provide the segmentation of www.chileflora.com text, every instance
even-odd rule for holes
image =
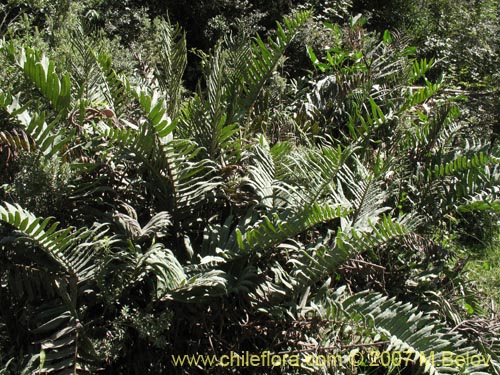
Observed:
[[[491,361],[491,357],[475,353],[467,352],[458,354],[450,351],[431,352],[399,351],[382,351],[376,350],[364,351],[353,350],[346,354],[336,353],[327,353],[323,354],[313,353],[282,353],[274,354],[269,351],[264,351],[259,354],[247,352],[232,352],[218,356],[197,354],[191,355],[172,355],[171,360],[173,365],[177,367],[200,367],[207,368],[216,366],[221,367],[280,367],[284,366],[299,367],[358,367],[362,366],[379,367],[398,367],[414,365],[422,366],[463,368],[474,367],[488,367]]]

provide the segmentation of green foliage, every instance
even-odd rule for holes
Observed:
[[[499,373],[498,333],[477,326],[496,327],[463,271],[465,265],[456,243],[458,217],[498,210],[498,149],[477,135],[467,133],[459,102],[447,95],[445,78],[431,79],[435,59],[418,59],[404,37],[388,32],[381,34],[366,31],[362,16],[352,17],[347,24],[325,23],[325,40],[302,47],[314,71],[293,70],[294,78],[287,77],[285,60],[290,49],[306,39],[300,30],[317,28],[319,19],[337,20],[344,17],[348,2],[340,2],[311,21],[311,11],[299,11],[284,18],[272,35],[250,39],[244,33],[218,41],[210,51],[198,52],[204,70],[194,93],[184,87],[183,77],[189,73],[188,54],[189,33],[160,18],[134,42],[135,61],[127,65],[119,55],[124,51],[103,34],[87,32],[88,25],[58,25],[51,50],[39,50],[13,36],[2,43],[0,50],[6,73],[0,77],[0,153],[2,194],[0,208],[0,373],[104,374],[193,374],[193,368],[173,366],[171,355],[197,354],[218,355],[236,351],[308,354],[323,348],[369,352],[374,347],[394,353],[408,349],[414,360],[390,371],[438,374],[463,371],[420,360],[423,355],[444,350],[492,355],[489,368],[463,368],[465,374]],[[263,368],[261,373],[380,373],[361,363],[340,369],[315,366]],[[223,3],[203,3],[183,4],[180,9],[204,10],[199,19],[212,19],[209,28],[220,31],[235,26],[215,12]],[[226,1],[239,10],[251,9],[250,1]],[[218,366],[199,370],[205,373],[224,374]],[[88,13],[95,23],[107,12]],[[71,43],[60,45],[61,35],[72,35]],[[143,35],[155,35],[155,40],[141,41]],[[101,6],[118,4],[108,0],[94,5]],[[127,27],[129,17],[116,27]]]
[[[70,190],[68,186],[72,173],[68,165],[57,158],[46,159],[32,154],[27,154],[19,158],[18,165],[19,169],[17,173],[15,182],[9,187],[5,186],[6,192],[19,203],[40,215],[47,216],[54,210],[64,210],[65,200],[69,198]]]
[[[438,374],[453,373],[457,370],[442,364],[443,353],[447,351],[455,353],[473,354],[465,348],[461,348],[460,337],[449,335],[448,330],[435,321],[433,317],[416,311],[410,304],[402,304],[381,295],[360,293],[351,297],[343,302],[343,307],[353,318],[368,321],[364,324],[373,325],[373,330],[378,334],[380,339],[386,339],[390,341],[389,348],[396,351],[409,353],[410,357],[421,364],[427,374]],[[467,368],[465,373],[482,374],[486,366],[480,365]],[[439,349],[435,351],[436,355],[433,360],[429,358],[430,348]]]

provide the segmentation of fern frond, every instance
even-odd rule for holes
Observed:
[[[470,195],[464,199],[464,203],[460,204],[457,208],[461,211],[465,212],[478,210],[479,211],[486,211],[491,210],[495,211],[500,212],[500,182],[498,186],[487,187],[476,193]]]
[[[30,152],[33,147],[33,142],[29,138],[25,131],[21,129],[19,130],[14,129],[11,131],[0,131],[0,145],[5,145],[9,146],[12,150],[22,150],[28,152]]]
[[[149,95],[146,90],[136,89],[134,94],[147,116],[149,120],[136,129],[128,127],[124,129],[110,128],[104,129],[104,135],[121,148],[130,151],[151,173],[153,180],[152,188],[162,192],[157,195],[160,203],[160,208],[172,214],[173,225],[177,228],[185,222],[184,218],[192,213],[193,208],[205,199],[220,184],[220,180],[215,174],[215,164],[207,159],[196,161],[197,156],[201,150],[196,143],[185,139],[173,140],[173,134],[176,124],[171,122],[167,115],[163,99],[156,93]]]
[[[113,99],[110,95],[106,80],[98,60],[100,54],[95,47],[95,40],[91,40],[84,32],[81,26],[79,25],[71,31],[70,40],[71,55],[69,56],[69,60],[72,76],[77,93],[77,98],[93,106],[98,103],[103,104],[114,110],[113,103]]]
[[[35,315],[33,333],[41,346],[40,366],[36,373],[57,374],[93,374],[96,369],[95,363],[96,354],[91,343],[85,335],[84,328],[78,320],[77,303],[77,291],[83,284],[93,279],[98,266],[95,262],[96,249],[103,244],[105,231],[101,225],[91,229],[82,228],[78,230],[72,228],[58,229],[59,224],[49,219],[37,218],[19,206],[3,203],[0,207],[0,220],[16,229],[19,233],[10,240],[25,239],[35,244],[37,248],[44,252],[45,257],[35,253],[31,254],[30,261],[43,270],[40,279],[50,283],[43,286],[44,292],[52,284],[52,294],[59,297],[39,307],[40,313]],[[24,270],[24,277],[30,277],[30,284],[35,284],[36,280],[31,278],[32,274]],[[41,296],[37,294],[30,297],[36,301]],[[24,290],[28,292],[36,285],[30,285]],[[21,282],[21,277],[17,282]]]
[[[336,238],[336,247],[343,249],[350,249],[352,251],[359,253],[379,246],[394,238],[408,234],[407,224],[406,226],[402,217],[397,220],[393,220],[390,216],[383,215],[381,221],[375,225],[371,224],[370,223],[371,229],[360,231],[353,229],[349,232],[340,232]]]
[[[105,231],[102,226],[91,229],[83,228],[76,230],[72,228],[61,229],[57,230],[59,223],[53,222],[49,219],[38,218],[18,205],[13,205],[5,202],[0,208],[0,220],[12,226],[21,232],[47,254],[57,265],[58,269],[79,283],[92,278],[97,266],[93,261],[93,257],[96,247],[103,238]]]
[[[172,138],[172,132],[175,126],[168,115],[165,101],[161,96],[159,92],[153,89],[152,93],[146,88],[137,87],[135,90],[129,86],[128,88],[134,96],[142,108],[151,124],[154,128],[157,135],[162,141],[166,141]]]
[[[168,293],[182,285],[186,282],[186,276],[182,266],[174,255],[170,250],[166,249],[160,244],[155,244],[137,260],[137,269],[144,273],[152,272],[156,280],[156,297],[161,298]]]
[[[479,208],[490,203],[494,208],[496,197],[496,192],[500,186],[500,171],[495,157],[494,162],[493,166],[490,157],[483,157],[482,162],[479,156],[473,161],[467,158],[460,158],[460,161],[449,166],[449,170],[456,170],[465,169],[448,177],[440,178],[432,182],[430,191],[432,199],[439,202],[442,210],[454,210],[463,206],[465,207],[470,204],[469,209],[475,206]],[[483,167],[480,165],[487,160],[491,162]],[[440,168],[438,172],[445,174],[446,170]],[[475,169],[474,164],[480,166]],[[489,191],[492,195],[488,196]]]
[[[407,96],[407,100],[402,108],[407,109],[422,104],[428,100],[437,93],[438,93],[442,86],[441,82],[433,83],[426,80],[425,82],[425,86],[421,87],[409,87],[406,94]],[[428,67],[424,67],[426,60],[424,59],[419,62],[417,61],[414,62],[414,69],[418,69],[416,68],[419,67],[420,72],[414,72],[412,77],[420,76],[425,73],[423,69],[427,70]],[[420,63],[422,66],[418,67]]]
[[[228,80],[226,70],[226,55],[219,43],[216,48],[212,56],[205,62],[206,66],[205,78],[207,86],[206,96],[200,92],[188,103],[183,112],[182,123],[189,132],[188,136],[193,139],[201,146],[205,148],[209,157],[213,160],[217,160],[220,155],[222,159],[222,163],[224,163],[224,152],[221,156],[221,151],[230,149],[231,138],[239,131],[237,124],[228,122],[227,110],[229,98],[229,94],[227,84]]]
[[[316,245],[302,251],[299,258],[291,261],[294,268],[291,274],[298,280],[300,280],[300,285],[312,285],[327,276],[337,271],[342,264],[357,254],[376,248],[392,240],[406,235],[408,230],[404,222],[398,222],[385,215],[380,222],[375,225],[370,223],[371,228],[362,230],[351,229],[350,231],[344,232],[339,230],[331,240],[327,238]],[[332,241],[333,245],[328,244]]]
[[[276,174],[276,170],[283,167],[281,164],[282,160],[276,160],[280,152],[277,147],[270,148],[268,143],[264,136],[260,136],[257,144],[244,156],[250,158],[250,164],[248,167],[248,176],[243,179],[243,186],[248,186],[256,195],[258,199],[258,204],[267,209],[277,208],[286,206],[289,207],[300,207],[303,203],[303,196],[302,192],[299,188],[288,183],[284,180],[286,175],[284,172],[284,179],[280,179]],[[283,154],[281,159],[286,158]]]
[[[56,72],[54,63],[45,56],[41,56],[35,51],[29,48],[22,48],[19,57],[13,42],[1,48],[6,48],[11,56],[16,60],[17,64],[22,70],[26,78],[30,80],[35,86],[45,97],[56,111],[63,114],[67,113],[71,102],[71,81],[68,73],[63,74],[61,77]]]
[[[432,165],[427,168],[428,179],[435,179],[442,178],[472,169],[477,169],[482,168],[488,165],[500,164],[500,158],[495,157],[482,152],[469,156],[465,156],[459,155],[453,160],[449,162],[436,165]]]
[[[443,357],[450,353],[457,355],[467,355],[480,354],[476,350],[465,346],[466,340],[461,335],[451,332],[436,320],[435,316],[419,311],[409,303],[397,302],[394,298],[390,299],[377,293],[367,292],[362,292],[347,298],[342,304],[343,310],[353,319],[357,321],[363,321],[367,327],[373,327],[372,329],[390,342],[386,350],[408,353],[414,364],[427,373],[434,375],[452,373],[456,373],[457,369],[449,366]],[[468,374],[485,374],[488,366],[480,365],[461,369]]]
[[[32,374],[58,374],[56,375],[94,374],[98,368],[97,356],[92,344],[89,339],[85,336],[84,328],[80,322],[70,310],[63,304],[56,303],[52,306],[40,306],[44,309],[37,315],[36,320],[42,323],[32,332],[37,336],[44,338],[39,340],[41,347],[40,367]]]
[[[306,203],[311,203],[324,200],[328,201],[332,201],[338,204],[346,204],[348,203],[337,190],[337,186],[336,182],[339,172],[348,158],[352,153],[354,149],[329,146],[325,146],[315,150],[299,150],[290,154],[285,165],[288,170],[286,178],[293,185],[300,186]]]
[[[235,237],[238,249],[236,254],[241,253],[246,254],[255,250],[262,250],[266,251],[290,238],[293,238],[299,234],[321,223],[325,223],[348,215],[349,211],[341,206],[336,206],[320,205],[316,203],[304,207],[296,212],[290,211],[286,211],[280,214],[275,214],[271,216],[265,216],[257,223],[253,227],[244,229],[236,228],[235,233]]]
[[[245,97],[245,108],[250,109],[257,99],[264,85],[277,67],[285,51],[297,34],[299,30],[305,23],[311,14],[307,11],[300,11],[289,17],[285,17],[283,21],[283,25],[277,23],[276,41],[268,37],[267,46],[259,36],[256,37],[252,46],[253,54],[252,58],[247,59],[247,66],[241,73],[241,80]]]
[[[160,237],[167,227],[171,226],[170,215],[164,211],[154,215],[144,227],[141,227],[135,215],[131,216],[123,213],[115,213],[113,216],[121,225],[125,230],[132,240],[139,240],[150,237],[156,236]]]
[[[59,116],[53,121],[48,124],[46,122],[46,116],[44,112],[32,113],[18,102],[18,97],[13,97],[9,95],[8,104],[5,109],[10,116],[17,119],[23,127],[18,131],[4,131],[0,132],[0,138],[4,143],[15,149],[20,149],[26,151],[35,150],[47,157],[51,157],[57,154],[62,154],[66,145],[72,140],[73,133],[58,130],[59,120]]]
[[[252,158],[253,164],[248,167],[250,176],[247,179],[246,183],[257,195],[260,200],[260,204],[268,208],[274,207],[274,201],[276,197],[274,194],[274,190],[276,183],[274,173],[275,175],[274,161],[267,147],[258,145],[254,147]]]
[[[201,273],[191,277],[181,286],[176,289],[170,291],[164,298],[164,300],[172,300],[189,303],[198,303],[212,300],[215,298],[222,296],[227,295],[229,290],[228,285],[229,283],[227,274],[221,270],[213,270]]]
[[[382,181],[361,164],[357,158],[354,158],[355,166],[355,172],[347,165],[343,165],[338,174],[338,187],[339,193],[349,204],[353,211],[353,215],[349,218],[348,222],[344,223],[343,230],[347,230],[347,226],[355,226],[358,230],[369,227],[368,222],[370,219],[374,222],[379,215],[387,211],[388,207],[383,206],[387,199],[388,193],[382,189]]]
[[[116,117],[119,118],[126,113],[128,104],[130,105],[131,96],[127,89],[126,80],[119,75],[113,68],[112,57],[105,53],[99,53],[97,56],[97,61],[99,65],[106,84],[104,87],[103,94],[106,98],[107,104],[110,108],[114,110]]]
[[[227,65],[230,73],[228,77],[228,112],[227,123],[242,122],[245,117],[249,115],[267,81],[269,80],[281,61],[287,48],[311,14],[309,11],[301,11],[283,19],[283,25],[277,23],[276,39],[267,38],[267,45],[258,35],[250,45],[237,46],[230,40],[225,40],[229,50]]]
[[[157,74],[158,81],[162,90],[166,95],[166,109],[169,116],[175,118],[178,113],[180,108],[182,89],[182,79],[187,63],[187,59],[186,38],[185,34],[178,25],[172,26],[169,21],[161,20],[159,24],[160,37],[159,44],[159,51],[160,65]]]
[[[452,128],[456,127],[455,119],[456,121],[460,115],[460,112],[457,106],[448,104],[438,107],[437,112],[434,116],[430,117],[422,113],[419,114],[420,120],[414,127],[411,132],[410,137],[414,139],[414,145],[418,150],[420,155],[425,155],[428,153],[439,153],[446,152],[445,149],[446,141],[450,141],[446,134],[453,134]]]

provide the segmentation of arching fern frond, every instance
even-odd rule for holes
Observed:
[[[468,156],[458,155],[455,159],[449,162],[430,166],[427,168],[429,179],[435,179],[442,178],[472,169],[479,169],[489,165],[500,164],[500,158],[481,152]]]
[[[155,288],[156,292],[156,297],[160,298],[164,296],[185,283],[187,278],[182,266],[172,252],[160,244],[154,244],[141,256],[139,258],[137,262],[137,268],[142,275],[137,278],[142,279],[144,273],[152,272],[156,280],[156,284]]]
[[[14,129],[11,131],[3,130],[5,131],[0,131],[0,145],[6,145],[14,150],[22,150],[28,152],[33,148],[33,142],[29,138],[25,131],[21,129],[19,130]]]
[[[341,206],[333,206],[314,204],[304,206],[302,209],[295,211],[286,211],[282,213],[264,217],[251,227],[242,229],[236,228],[235,233],[235,237],[238,249],[235,255],[239,253],[246,254],[252,251],[268,251],[273,247],[321,223],[325,223],[346,216],[350,211]]]
[[[79,289],[94,279],[98,265],[95,261],[97,250],[107,241],[104,236],[106,232],[101,225],[90,229],[84,228],[78,229],[70,228],[58,229],[60,224],[49,219],[38,218],[18,205],[3,203],[0,207],[0,220],[16,229],[10,236],[3,238],[3,245],[23,239],[33,243],[43,254],[35,252],[30,254],[29,263],[40,269],[42,279],[50,283],[43,286],[44,295],[52,295],[33,317],[31,334],[41,346],[40,366],[37,373],[58,374],[94,374],[97,355],[92,344],[85,335],[84,329],[79,320],[78,302]],[[25,275],[17,276],[18,283],[26,277],[31,277],[30,266],[24,271]],[[31,303],[38,300],[41,296],[27,294]],[[28,283],[33,283],[37,280],[30,280],[24,286],[33,287]],[[21,258],[27,255],[19,254]],[[53,291],[49,294],[46,290]]]
[[[477,210],[479,211],[483,210],[486,211],[491,210],[495,211],[500,212],[500,186],[491,186],[493,187],[488,187],[476,193],[471,195],[465,199],[464,203],[460,204],[458,207],[459,210],[464,212]]]
[[[198,303],[212,300],[218,297],[227,295],[229,290],[229,282],[227,274],[221,270],[211,270],[190,277],[184,284],[168,293],[164,298],[164,300],[172,300],[189,303]]]
[[[431,182],[429,191],[430,195],[429,199],[440,202],[442,212],[456,210],[458,207],[470,205],[467,209],[471,209],[475,206],[478,207],[486,205],[496,200],[496,195],[495,191],[500,187],[500,173],[497,158],[485,157],[481,160],[478,156],[474,161],[464,157],[448,165],[448,172],[454,172],[450,176],[440,177]],[[446,174],[446,169],[444,165],[443,168],[436,169],[436,174]],[[481,166],[482,162],[487,162],[487,165]],[[494,194],[488,196],[489,192]],[[475,163],[479,167],[474,167]]]
[[[129,211],[128,214],[117,212],[113,214],[113,218],[117,221],[128,237],[135,241],[153,237],[161,237],[166,233],[166,229],[172,225],[168,212],[160,212],[155,215],[142,227],[141,226],[137,219],[137,215],[134,209],[129,206],[127,211]]]
[[[321,201],[334,202],[338,204],[348,204],[338,189],[337,180],[339,172],[353,151],[351,148],[346,148],[329,146],[325,146],[315,150],[298,150],[290,154],[287,158],[285,165],[288,170],[287,174],[284,178],[292,185],[296,185],[301,187],[301,192],[304,197],[304,203],[311,203]]]
[[[53,222],[49,219],[38,218],[18,205],[13,205],[5,202],[0,208],[0,220],[12,226],[21,232],[31,241],[51,258],[55,263],[59,272],[64,272],[68,277],[72,278],[75,282],[79,283],[92,278],[96,269],[96,265],[93,261],[93,255],[103,238],[106,232],[101,225],[92,229],[82,228],[74,230],[74,228],[58,229],[59,223]]]
[[[369,220],[375,222],[380,215],[389,209],[385,206],[388,194],[382,187],[382,181],[380,177],[371,172],[355,157],[353,157],[354,167],[352,168],[347,165],[343,165],[338,174],[338,185],[339,195],[348,202],[353,211],[353,215],[345,222],[342,229],[347,231],[349,227],[354,226],[358,230],[369,227]]]
[[[277,174],[282,169],[286,168],[286,164],[282,161],[288,157],[281,154],[279,148],[287,145],[283,144],[276,145],[271,148],[263,135],[261,135],[258,140],[257,144],[251,148],[248,152],[244,153],[244,157],[249,159],[248,174],[243,180],[243,186],[250,188],[257,197],[256,200],[259,206],[269,210],[281,207],[300,207],[303,203],[303,193],[301,189],[282,179]]]
[[[85,102],[93,106],[97,104],[101,105],[103,104],[114,110],[113,99],[107,86],[106,78],[98,61],[99,51],[99,47],[94,47],[96,44],[94,38],[86,36],[80,24],[71,31],[69,38],[69,45],[71,53],[68,59],[75,88],[77,99]]]
[[[104,79],[106,83],[103,93],[109,107],[114,110],[116,117],[120,119],[127,111],[127,106],[130,105],[131,95],[127,89],[126,80],[121,77],[113,68],[113,61],[111,56],[103,52],[97,55],[97,61],[100,67]]]
[[[476,350],[467,346],[465,338],[456,333],[452,332],[436,320],[435,316],[420,311],[409,303],[402,303],[373,292],[362,292],[348,298],[342,302],[342,308],[349,317],[356,321],[363,321],[365,326],[379,335],[383,339],[389,340],[389,344],[385,350],[398,352],[407,354],[414,366],[432,375],[456,373],[455,363],[450,364],[450,354],[469,356],[480,353]],[[481,375],[490,373],[499,364],[491,364],[489,370],[487,365],[481,364],[461,368],[464,373]],[[448,360],[444,357],[448,355]]]
[[[299,257],[291,261],[293,265],[293,269],[290,273],[296,280],[300,280],[299,285],[312,285],[329,275],[338,271],[339,267],[349,259],[356,255],[378,247],[392,240],[406,235],[408,230],[403,220],[398,222],[387,216],[383,216],[382,220],[375,225],[370,223],[370,228],[359,230],[352,229],[346,232],[339,230],[336,234],[332,233],[317,244],[302,250]]]

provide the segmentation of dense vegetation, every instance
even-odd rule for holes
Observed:
[[[176,2],[172,1],[9,1],[1,6],[0,79],[0,374],[288,374],[431,373],[500,374],[500,322],[498,312],[498,222],[500,178],[498,144],[499,5],[492,1],[424,1],[408,2],[329,1],[273,2],[240,0]],[[369,361],[330,368],[310,363],[257,368],[175,367],[170,359],[176,354],[295,353],[303,358],[310,353],[367,354],[374,350],[410,353],[412,360],[397,366],[371,367]],[[445,351],[491,358],[488,366],[447,366],[439,361]],[[420,361],[434,351],[437,361]],[[480,280],[479,272],[493,276]]]

